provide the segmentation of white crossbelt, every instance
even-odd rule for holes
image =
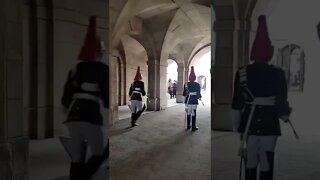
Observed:
[[[190,92],[189,94],[190,96],[193,95],[197,95],[197,92]]]
[[[271,96],[269,97],[255,97],[253,101],[251,102],[246,102],[246,104],[256,105],[267,106],[271,106],[275,105],[275,96]]]
[[[93,95],[86,93],[76,93],[73,95],[73,99],[84,99],[93,101],[99,103],[99,97],[97,97]]]

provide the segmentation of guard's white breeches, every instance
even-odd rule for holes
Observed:
[[[142,101],[134,100],[132,100],[130,101],[131,105],[129,106],[132,113],[135,113],[139,111],[142,111],[143,107],[143,105]]]
[[[246,164],[247,168],[257,168],[258,163],[260,167],[260,171],[269,171],[271,166],[268,161],[267,154],[266,152],[274,152],[275,149],[278,136],[266,136],[248,135],[247,146],[247,160]]]
[[[186,104],[187,114],[188,115],[196,116],[195,115],[195,110],[197,109],[197,105],[195,104],[188,104],[187,106]]]
[[[100,155],[103,153],[104,149],[104,134],[103,127],[98,125],[94,125],[90,123],[84,122],[67,122],[66,125],[68,129],[71,140],[70,142],[72,147],[73,147],[70,151],[72,162],[81,162],[83,154],[81,151],[83,147],[83,143],[86,142],[89,147],[92,154],[93,155]]]

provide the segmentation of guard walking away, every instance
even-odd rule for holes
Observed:
[[[284,71],[280,68],[267,64],[272,59],[274,48],[270,41],[267,29],[266,17],[262,14],[258,19],[258,27],[255,39],[252,48],[251,55],[251,59],[254,63],[240,68],[237,72],[235,78],[233,99],[232,106],[234,117],[239,117],[234,119],[234,130],[239,131],[242,142],[246,143],[245,156],[241,156],[245,158],[245,180],[257,180],[258,175],[260,180],[273,180],[274,152],[276,145],[277,139],[281,134],[279,118],[286,122],[289,120],[290,108],[287,99],[287,85]],[[259,173],[256,171],[259,165]]]
[[[75,67],[71,70],[69,72],[66,83],[64,87],[64,93],[62,99],[62,104],[68,111],[67,120],[65,123],[68,129],[71,138],[70,143],[71,148],[66,150],[70,153],[71,158],[70,179],[73,180],[89,180],[108,156],[108,145],[104,148],[104,143],[103,120],[100,111],[100,100],[102,100],[104,108],[109,109],[109,71],[108,66],[100,61],[105,51],[105,48],[102,42],[96,35],[96,17],[92,16],[90,19],[89,25],[84,44],[78,58],[79,61]],[[86,151],[88,145],[91,150],[91,157],[86,157]]]
[[[136,122],[141,115],[143,111],[144,111],[146,107],[145,104],[143,106],[142,97],[146,95],[144,84],[144,83],[142,80],[142,76],[140,72],[140,68],[139,65],[134,80],[134,81],[131,85],[129,91],[130,98],[131,104],[129,107],[130,107],[132,113],[131,120],[131,127],[138,126],[138,125]]]
[[[198,102],[198,98],[199,99],[201,100],[202,96],[201,95],[201,88],[199,83],[195,82],[196,78],[195,71],[194,73],[194,68],[192,65],[191,70],[189,77],[189,82],[185,83],[184,88],[183,95],[185,100],[185,104],[187,116],[187,129],[191,129],[190,122],[192,119],[192,131],[194,131],[198,130],[198,127],[196,125],[196,114]]]

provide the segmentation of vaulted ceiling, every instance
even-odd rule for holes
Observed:
[[[111,47],[116,50],[120,43],[131,43],[123,40],[121,42],[122,36],[129,35],[138,41],[146,50],[149,56],[160,60],[160,62],[166,62],[169,56],[176,57],[175,61],[187,61],[196,47],[199,47],[198,43],[206,44],[211,42],[211,17],[210,0],[134,0],[110,0],[110,38]],[[134,48],[131,44],[127,46]],[[204,43],[204,39],[209,42]]]

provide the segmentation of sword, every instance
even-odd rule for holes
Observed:
[[[296,139],[299,139],[298,133],[296,131],[291,121],[290,120],[289,118],[287,121],[291,127],[292,130]],[[289,106],[289,116],[291,114],[292,110],[291,106],[290,108]]]
[[[291,121],[289,119],[288,121],[291,127],[296,139],[299,139],[299,137],[296,131],[295,130],[295,129]]]
[[[187,112],[185,111],[184,126],[185,128],[186,126],[187,116]]]
[[[204,107],[204,104],[202,100],[203,99],[199,99],[201,102]]]
[[[253,103],[252,105],[248,119],[245,130],[242,136],[241,143],[238,151],[238,155],[239,155],[241,159],[240,160],[240,167],[239,180],[243,179],[242,178],[242,167],[243,159],[246,159],[247,147],[247,143],[246,143],[248,135],[248,131],[251,123],[256,106],[257,105]]]

